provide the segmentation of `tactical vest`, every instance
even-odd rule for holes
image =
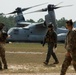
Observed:
[[[50,32],[48,31],[46,35],[46,42],[49,43],[51,42],[54,43],[56,37],[55,36],[55,32]]]

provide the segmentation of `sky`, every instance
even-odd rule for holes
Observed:
[[[24,12],[25,13],[37,10],[44,8],[46,8],[48,4],[52,4],[56,5],[61,2],[63,2],[57,6],[73,5],[74,6],[61,8],[55,10],[56,19],[58,20],[62,18],[63,17],[65,17],[67,19],[73,19],[71,20],[76,21],[76,0],[0,0],[0,13],[5,13],[5,14],[9,13],[13,11],[18,7],[25,8],[36,5],[44,3],[47,3],[44,5],[40,5],[42,6],[35,7]],[[40,12],[38,13],[26,14],[24,15],[25,19],[32,19],[36,21],[41,18],[43,18],[45,21],[45,17],[44,19],[45,15],[49,12]]]

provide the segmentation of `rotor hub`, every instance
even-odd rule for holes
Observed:
[[[50,4],[49,4],[47,8],[48,8],[48,11],[50,11],[54,10],[55,6]]]
[[[21,13],[22,11],[22,10],[19,6],[17,9],[16,7],[16,11],[17,13]]]

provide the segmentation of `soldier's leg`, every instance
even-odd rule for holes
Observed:
[[[0,60],[0,70],[2,70],[2,64]]]
[[[4,56],[2,56],[2,61],[4,65],[4,69],[7,69],[7,64],[6,60]]]
[[[2,46],[2,49],[1,58],[4,65],[4,69],[7,69],[7,62],[5,56],[5,50]]]
[[[2,63],[0,59],[0,70],[2,70]],[[0,58],[1,56],[1,48],[2,48],[0,44]]]
[[[67,70],[70,65],[72,60],[71,56],[66,56],[63,62],[61,70],[61,74],[59,75],[65,75]]]
[[[74,70],[76,71],[76,50],[72,50],[71,55],[72,57]]]
[[[50,58],[53,51],[53,46],[49,44],[48,46],[48,50],[46,60],[47,64],[48,63]]]
[[[52,55],[55,61],[54,64],[58,64],[59,62],[57,57],[55,53],[56,52],[52,52]]]
[[[76,70],[76,61],[73,61],[73,65],[75,72]]]

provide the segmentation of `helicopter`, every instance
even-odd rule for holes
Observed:
[[[51,22],[52,22],[54,26],[54,30],[58,33],[57,34],[58,41],[64,41],[66,36],[66,34],[68,31],[68,30],[64,28],[65,29],[59,28],[57,28],[56,20],[55,15],[55,14],[54,10],[59,8],[64,7],[70,6],[72,5],[63,6],[59,6],[51,4],[49,4],[46,8],[31,12],[25,13],[25,14],[37,12],[44,12],[48,11],[48,13],[49,14],[45,15],[45,21],[40,23],[30,23],[26,26],[13,27],[8,30],[9,39],[8,37],[7,41],[16,42],[40,42],[40,44],[43,40],[47,31],[48,23]],[[16,19],[18,16],[17,22],[18,21],[21,19],[19,17],[22,16],[21,20],[24,20],[21,22],[25,22],[24,17],[23,19],[23,14],[21,13],[25,10],[19,10],[21,11],[17,12],[17,10],[15,11],[8,14],[10,14],[17,13]]]

